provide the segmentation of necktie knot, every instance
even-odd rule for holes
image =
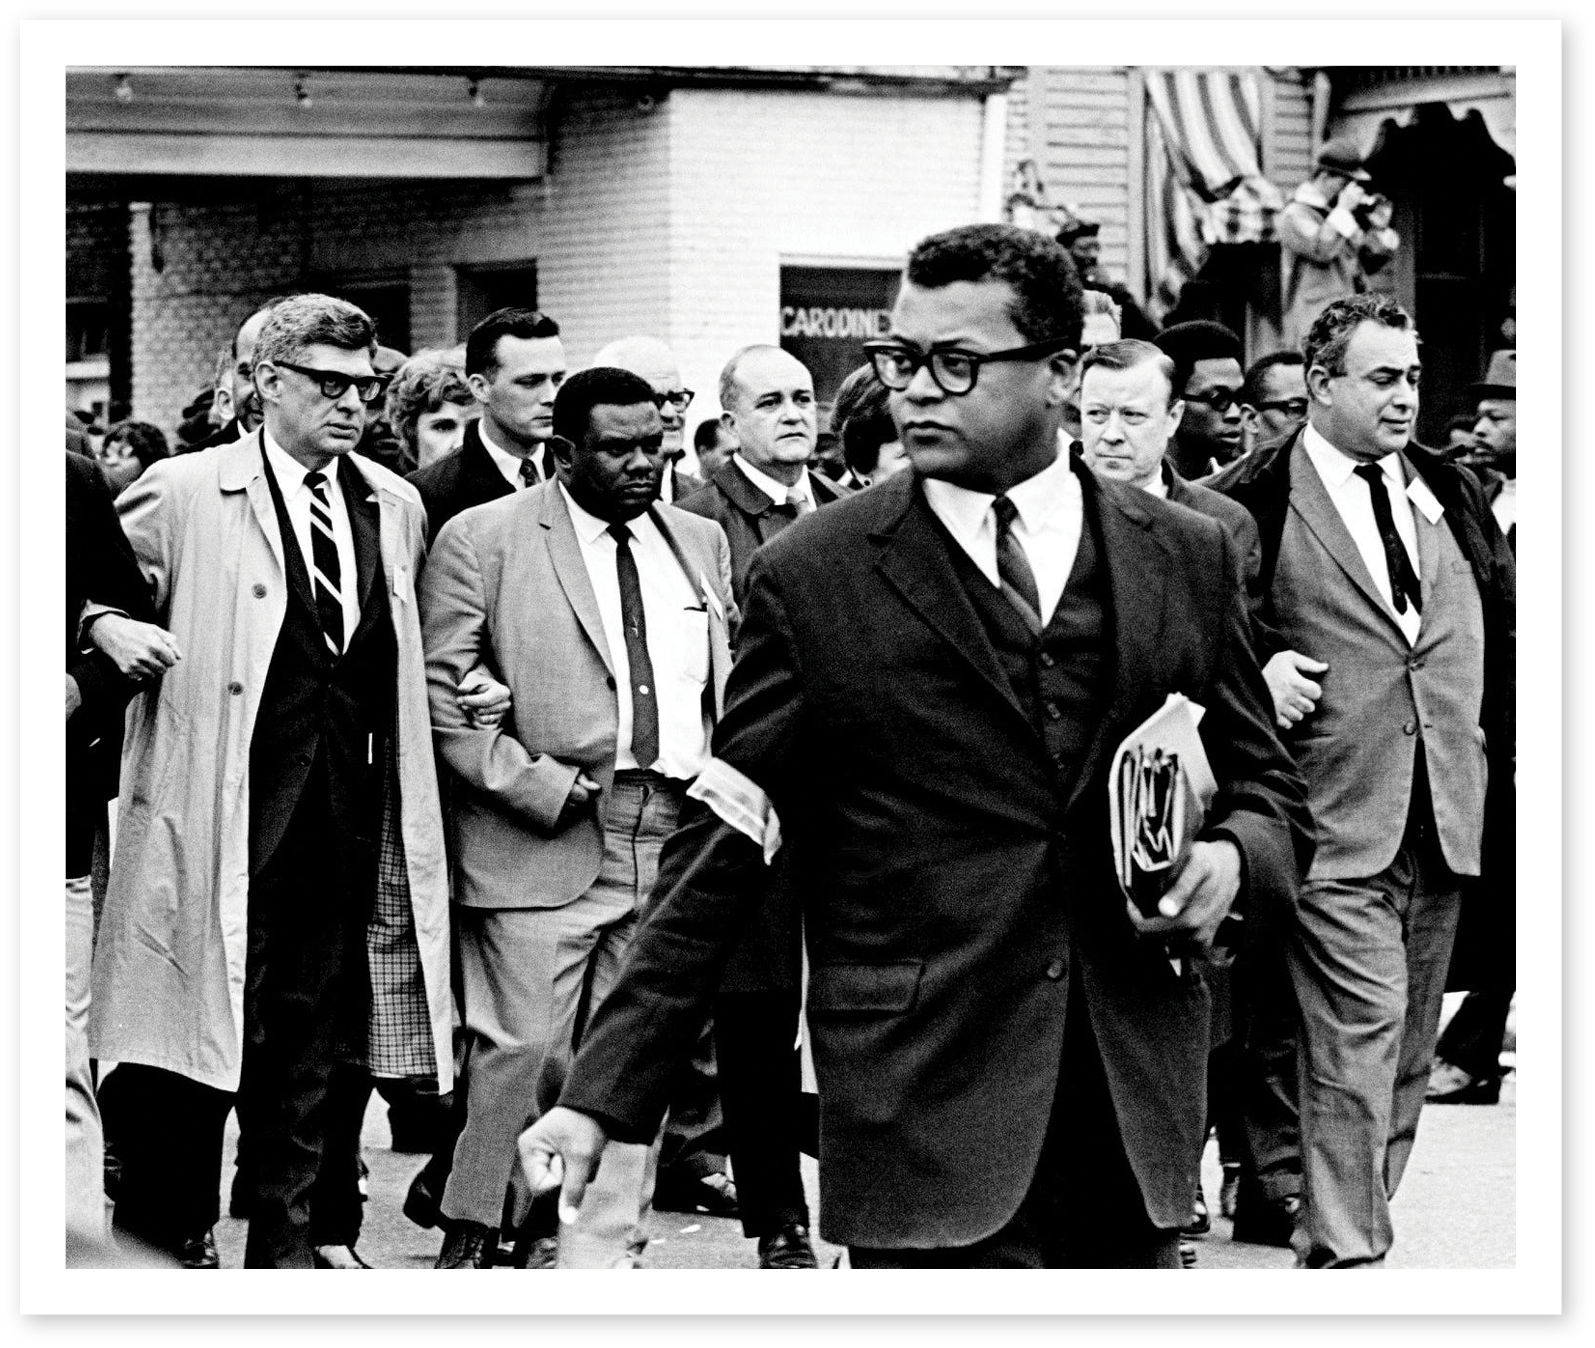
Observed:
[[[1014,521],[1018,515],[1018,509],[1011,499],[1002,494],[993,499],[992,510],[997,522],[999,533],[1005,533],[1011,530]]]
[[[523,484],[528,486],[535,485],[541,480],[535,463],[532,457],[528,456],[521,460],[519,471]]]
[[[1353,471],[1372,486],[1378,484],[1383,476],[1383,472],[1377,464],[1364,463],[1357,466]]]
[[[325,497],[326,492],[327,478],[325,474],[318,470],[307,473],[304,479],[305,484],[319,497]]]
[[[626,524],[617,522],[609,525],[607,531],[615,540],[618,547],[628,546],[633,534]]]

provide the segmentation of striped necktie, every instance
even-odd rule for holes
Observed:
[[[1038,588],[1031,568],[1022,546],[1012,535],[1012,526],[1019,510],[1007,496],[997,496],[992,506],[996,522],[996,552],[1001,592],[1019,613],[1033,634],[1039,634],[1042,629]]]
[[[306,474],[305,483],[311,490],[312,577],[318,614],[325,640],[334,658],[340,657],[344,649],[344,618],[340,561],[333,529],[327,477],[318,470]]]
[[[542,480],[533,457],[529,455],[521,460],[519,471],[523,486],[532,486],[537,484]]]

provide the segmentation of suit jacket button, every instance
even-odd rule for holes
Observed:
[[[1403,733],[1410,736],[1416,734],[1417,727],[1414,721],[1410,720],[1403,725]]]
[[[1055,659],[1048,652],[1044,651],[1039,654],[1039,662],[1043,668],[1053,668],[1056,663]]]
[[[1062,713],[1056,701],[1048,700],[1044,705],[1047,716],[1051,719],[1055,720],[1060,719]]]
[[[1064,974],[1065,966],[1061,960],[1054,960],[1047,967],[1045,972],[1048,979],[1055,981],[1060,980]]]
[[[228,692],[235,696],[240,695],[243,691],[243,684],[235,680],[228,683]]]
[[[267,587],[262,583],[256,583],[253,587],[253,593],[255,598],[264,598],[267,593]]]

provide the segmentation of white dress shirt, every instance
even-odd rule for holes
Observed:
[[[1355,473],[1361,462],[1347,456],[1308,424],[1303,437],[1304,447],[1360,554],[1371,578],[1410,643],[1417,641],[1422,617],[1411,603],[1402,614],[1394,610],[1388,563],[1374,514],[1369,484]],[[1438,521],[1441,508],[1420,478],[1407,485],[1398,454],[1392,453],[1377,461],[1396,529],[1416,576],[1421,580],[1416,527],[1411,511],[1414,502],[1425,508],[1432,521]]]
[[[617,545],[607,522],[583,510],[560,483],[559,489],[567,503],[596,598],[617,684],[618,720],[616,770],[651,768],[671,778],[692,779],[707,761],[710,729],[703,695],[710,671],[709,614],[666,539],[646,513],[626,522],[642,591],[648,652],[655,676],[660,738],[659,758],[652,764],[637,764],[631,750],[634,713],[630,672],[616,564]]]
[[[1023,549],[1036,581],[1043,625],[1050,622],[1074,565],[1084,518],[1080,483],[1070,468],[1067,454],[1061,454],[1047,467],[1005,493],[1017,510],[1011,533]],[[994,586],[1000,589],[993,494],[974,491],[940,479],[926,477],[923,484],[927,502],[965,552]]]
[[[522,458],[499,447],[490,437],[487,431],[484,417],[478,419],[478,433],[484,448],[494,463],[511,487],[518,490],[528,485],[521,474]],[[541,466],[535,458],[537,451],[533,450],[533,463],[539,470],[539,480],[541,480]]]
[[[346,649],[359,621],[358,573],[351,526],[340,482],[338,461],[335,457],[322,471],[325,477],[333,535],[339,559],[339,589],[344,618],[343,642]],[[312,489],[304,484],[309,470],[279,446],[262,426],[262,437],[265,451],[283,498],[307,571],[313,572],[314,558],[311,513]],[[314,592],[315,579],[312,573],[311,581]]]
[[[776,505],[796,503],[800,516],[818,508],[807,468],[802,469],[797,480],[789,487],[753,465],[739,453],[734,453],[731,459],[748,479]]]

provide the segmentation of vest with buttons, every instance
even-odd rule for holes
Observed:
[[[1069,578],[1054,613],[1039,637],[1034,636],[1011,604],[950,537],[945,538],[956,571],[979,616],[1013,692],[1043,741],[1046,754],[1054,765],[1059,796],[1067,795],[1107,705],[1112,658],[1107,645],[1107,578],[1088,511]]]
[[[363,601],[359,620],[342,656],[334,659],[326,645],[314,605],[310,577],[278,484],[267,463],[266,472],[282,539],[288,594],[285,615],[266,677],[250,747],[250,870],[257,875],[281,839],[320,754],[328,799],[324,803],[344,835],[373,842],[377,835],[386,744],[395,716],[397,654],[380,558],[379,525],[362,477],[342,461],[338,469],[355,542],[357,582]]]

